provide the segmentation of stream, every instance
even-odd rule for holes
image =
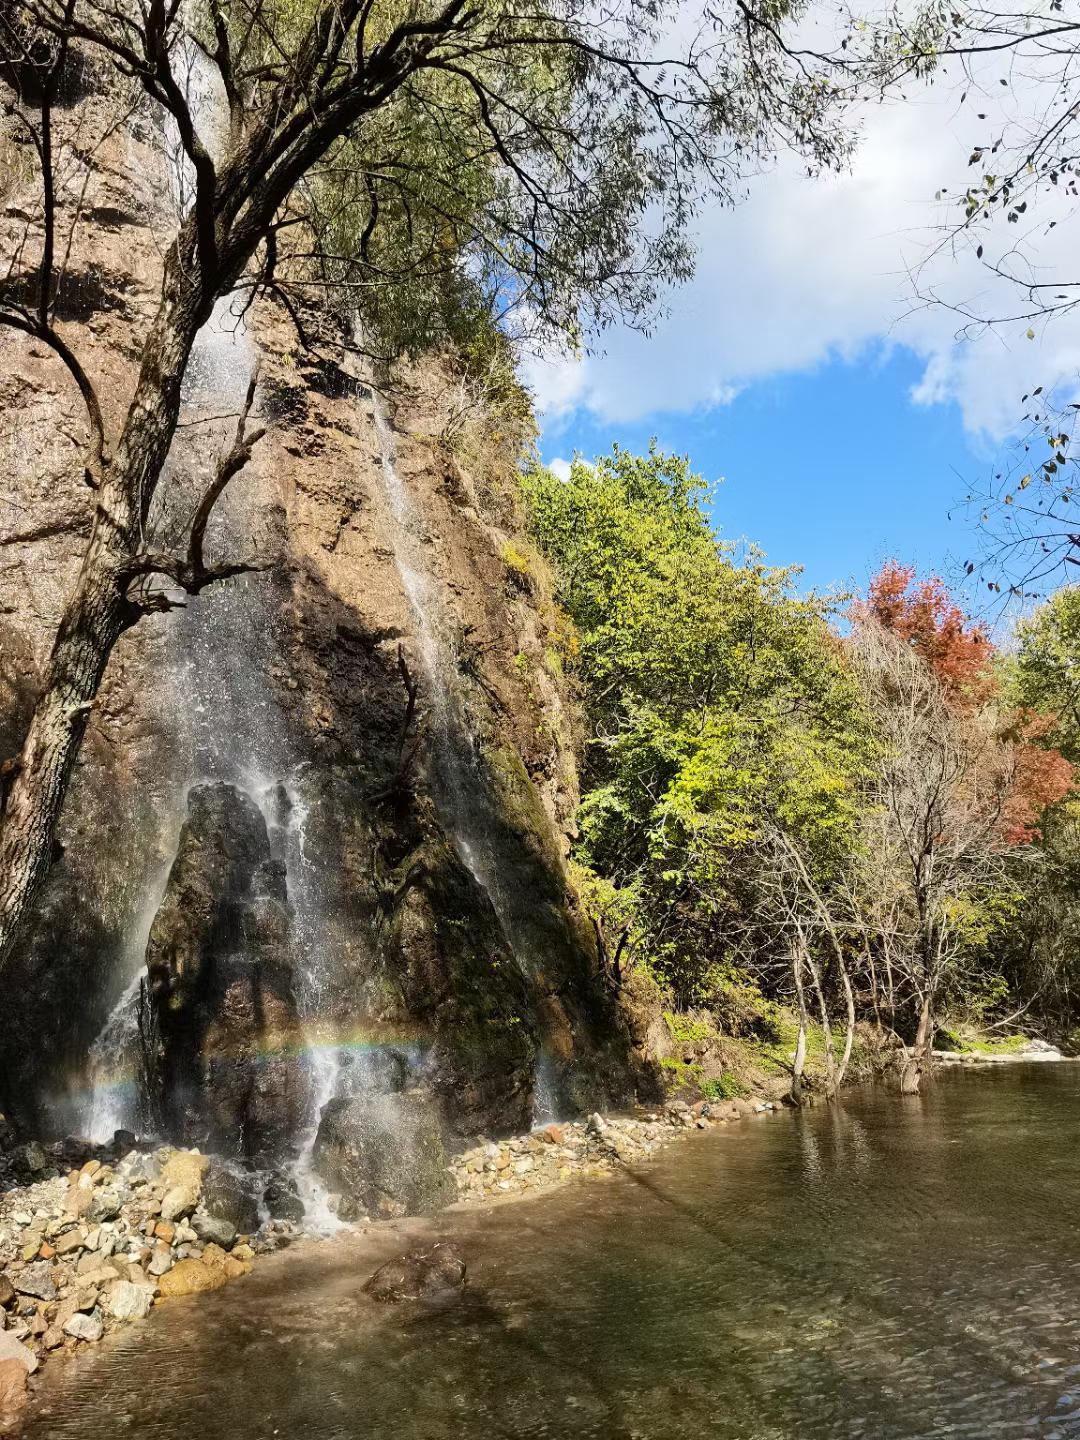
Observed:
[[[915,1437],[1080,1437],[1080,1064],[1013,1066],[941,1075],[922,1098],[869,1089],[852,1092],[840,1105],[765,1117],[689,1136],[648,1167],[521,1201],[342,1238],[263,1262],[250,1279],[218,1293],[164,1306],[146,1323],[74,1363],[49,1368],[25,1434],[29,1440],[133,1435],[143,1440],[475,1440],[497,1437],[589,1437],[593,1440],[911,1440]],[[432,1234],[455,1238],[469,1262],[469,1287],[444,1307],[376,1305],[360,1288],[382,1258]]]

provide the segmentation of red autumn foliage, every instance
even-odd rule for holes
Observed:
[[[1003,798],[998,828],[1006,845],[1031,844],[1041,836],[1039,827],[1043,813],[1066,796],[1074,785],[1074,767],[1057,749],[1045,747],[1038,743],[1052,727],[1051,718],[1026,711],[1015,719],[1014,730],[1013,772]]]
[[[987,801],[1000,807],[995,828],[1002,842],[1010,846],[1030,844],[1039,839],[1039,823],[1046,810],[1063,799],[1074,786],[1074,768],[1059,751],[1042,743],[1052,727],[1052,718],[1032,711],[1009,711],[1000,704],[1000,685],[992,663],[995,647],[983,628],[969,622],[941,579],[935,576],[916,582],[914,568],[889,560],[870,583],[867,599],[856,607],[856,615],[874,620],[916,648],[935,672],[951,709],[962,719],[992,718],[992,743],[997,755],[989,770],[997,772],[997,785],[991,780]]]
[[[940,578],[935,576],[915,583],[915,569],[893,560],[887,561],[870,585],[863,611],[893,633],[911,643],[932,667],[952,703],[965,709],[978,707],[996,694],[996,682],[989,665],[994,647],[984,630],[969,623]]]

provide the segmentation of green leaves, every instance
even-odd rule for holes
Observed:
[[[835,869],[856,825],[858,781],[870,741],[841,644],[828,628],[829,607],[792,591],[792,573],[770,568],[753,552],[739,555],[715,534],[707,510],[710,493],[684,460],[653,448],[643,457],[617,449],[592,466],[576,461],[566,482],[538,467],[524,477],[530,529],[556,570],[560,599],[581,636],[579,668],[587,726],[577,857],[588,873],[635,897],[635,919],[655,969],[681,994],[697,993],[724,947],[723,929],[752,870],[765,828],[777,821],[798,835],[821,870]]]

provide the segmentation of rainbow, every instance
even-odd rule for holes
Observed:
[[[415,1059],[431,1046],[431,1034],[420,1027],[352,1022],[343,1026],[327,1021],[295,1026],[263,1034],[255,1043],[213,1049],[207,1057],[208,1064],[220,1061],[260,1066],[281,1061],[297,1062],[305,1068],[321,1056],[334,1055],[344,1067],[350,1058],[373,1055],[387,1049],[402,1049]],[[137,1100],[142,1078],[141,1071],[134,1057],[129,1054],[122,1062],[91,1077],[83,1070],[66,1088],[57,1108],[75,1107],[107,1097],[133,1102]]]

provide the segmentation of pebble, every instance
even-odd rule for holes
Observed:
[[[57,1353],[96,1344],[111,1328],[145,1318],[184,1254],[210,1257],[214,1287],[248,1273],[257,1254],[276,1247],[277,1234],[247,1236],[240,1245],[233,1225],[197,1208],[208,1160],[197,1152],[166,1147],[148,1154],[130,1148],[118,1158],[118,1146],[99,1147],[98,1155],[86,1160],[88,1145],[67,1142],[0,1152],[0,1365],[17,1358],[30,1371]]]
[[[539,1190],[568,1181],[575,1176],[605,1176],[622,1166],[641,1163],[688,1129],[706,1130],[718,1124],[778,1110],[776,1103],[758,1098],[751,1100],[670,1102],[660,1111],[648,1111],[632,1116],[590,1114],[585,1121],[552,1123],[538,1131],[497,1142],[482,1137],[453,1158],[450,1167],[463,1202],[479,1203],[492,1195]]]
[[[101,1315],[94,1309],[88,1314],[78,1311],[67,1320],[63,1327],[64,1333],[76,1339],[91,1343],[95,1343],[101,1339],[104,1332],[104,1325]]]

